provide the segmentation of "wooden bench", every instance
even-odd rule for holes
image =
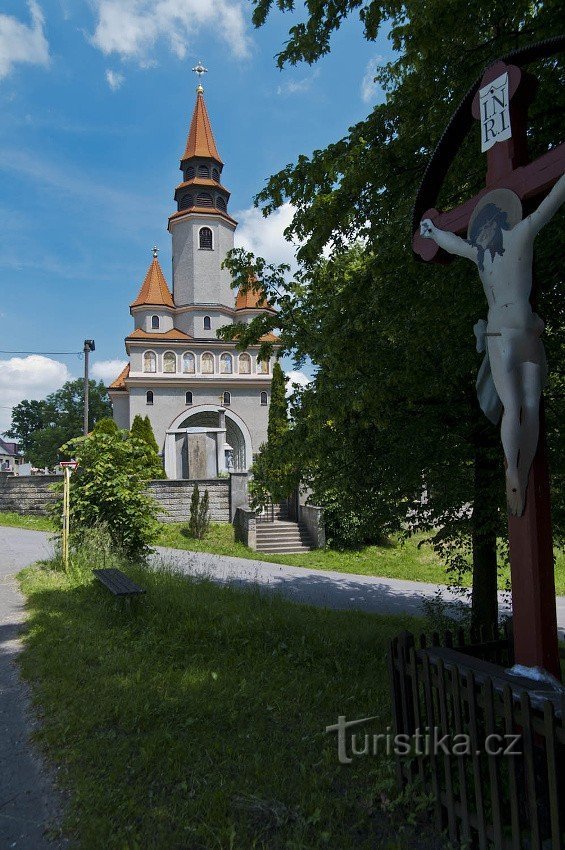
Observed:
[[[112,568],[110,569],[99,569],[93,570],[94,576],[116,597],[130,603],[132,598],[142,595],[146,593],[145,589],[141,588],[122,572],[117,569]]]

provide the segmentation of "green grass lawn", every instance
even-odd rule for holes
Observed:
[[[445,584],[449,581],[444,567],[428,544],[419,545],[423,540],[423,535],[413,537],[404,542],[391,541],[390,545],[366,547],[358,551],[315,550],[297,555],[276,555],[260,554],[235,541],[233,527],[228,523],[212,523],[205,539],[201,541],[188,537],[185,525],[172,523],[162,525],[156,545],[244,558],[316,569]],[[55,529],[52,523],[47,517],[24,516],[13,513],[0,513],[0,524],[47,531]],[[565,595],[565,551],[556,549],[556,563],[555,572],[556,590],[559,595]],[[499,575],[499,589],[506,589],[510,571],[504,568]],[[470,585],[470,573],[465,583]]]
[[[215,553],[315,569],[446,584],[449,580],[444,567],[428,544],[422,543],[424,535],[417,535],[403,542],[392,540],[389,545],[366,547],[358,551],[315,550],[295,555],[270,555],[253,551],[242,544],[234,542],[234,533],[232,525],[221,523],[211,524],[209,533],[202,542],[188,537],[185,526],[178,524],[167,524],[163,526],[156,544],[175,548]],[[565,594],[565,553],[560,549],[557,553],[555,579],[558,594]],[[499,589],[506,589],[510,571],[504,568],[499,575]],[[469,586],[471,578],[469,573],[465,583]]]
[[[119,611],[107,592],[88,577],[71,580],[46,568],[28,568],[19,575],[29,614],[22,665],[42,721],[36,738],[58,768],[58,781],[70,794],[64,833],[81,848],[112,850],[302,850],[309,848],[348,850],[440,847],[416,811],[418,800],[412,799],[408,808],[392,803],[392,762],[385,756],[354,757],[352,765],[338,764],[336,734],[324,732],[341,715],[352,718],[377,716],[362,732],[386,732],[391,722],[385,655],[388,639],[402,628],[420,627],[417,620],[314,609],[284,600],[139,568],[127,568],[131,576],[148,590],[136,614]]]
[[[13,512],[0,512],[0,526],[19,527],[34,530],[47,531],[51,531],[55,528],[51,519],[45,516],[29,515],[24,515]]]

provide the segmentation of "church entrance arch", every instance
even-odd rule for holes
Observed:
[[[230,447],[224,458],[223,451],[218,459],[218,467],[227,459],[227,466],[230,471],[240,472],[247,471],[252,461],[252,447],[251,436],[246,424],[237,414],[222,407],[202,405],[191,409],[190,414],[185,410],[174,419],[167,431],[165,445],[165,471],[170,479],[179,479],[187,476],[186,465],[179,454],[186,430],[195,428],[214,433],[225,429],[225,433],[216,435]]]

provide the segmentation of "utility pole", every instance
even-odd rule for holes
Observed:
[[[94,340],[85,340],[84,344],[84,423],[83,430],[84,436],[87,436],[89,428],[89,353],[95,350],[95,344]]]

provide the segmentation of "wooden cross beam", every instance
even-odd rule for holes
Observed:
[[[540,430],[537,451],[529,475],[524,513],[520,516],[508,516],[511,569],[514,637],[516,663],[542,667],[560,679],[556,616],[549,477],[546,456],[543,399],[540,408]],[[535,92],[536,80],[517,66],[498,61],[486,70],[472,104],[472,116],[480,121],[479,91],[504,74],[508,72],[509,107],[512,136],[506,140],[497,142],[487,151],[487,172],[485,188],[460,206],[445,212],[430,208],[420,218],[430,218],[436,227],[465,237],[472,213],[481,197],[496,188],[511,189],[522,201],[541,200],[565,171],[565,143],[554,148],[533,162],[527,162],[527,110]],[[422,238],[419,229],[413,233],[413,251],[424,261],[445,263],[454,259],[430,239]]]

